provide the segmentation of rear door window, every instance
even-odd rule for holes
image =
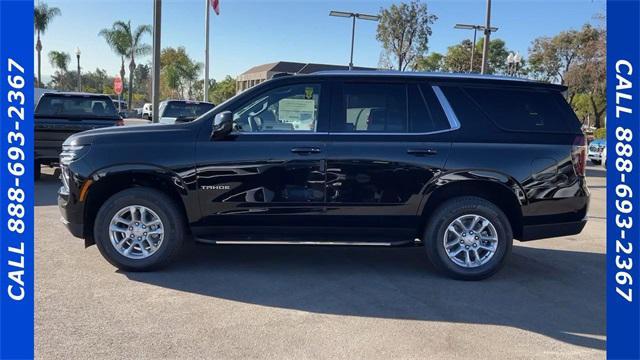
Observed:
[[[359,132],[382,133],[403,133],[408,131],[407,105],[406,86],[401,84],[372,84],[368,83],[356,84],[349,83],[343,86],[342,106],[340,120],[334,124],[333,132]]]
[[[571,109],[566,109],[568,105],[559,92],[551,91],[541,91],[521,89],[501,89],[478,87],[465,87],[465,91],[488,117],[500,127],[506,130],[529,132],[544,132],[565,133],[575,130],[575,124],[577,120]]]

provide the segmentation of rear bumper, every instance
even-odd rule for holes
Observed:
[[[522,235],[518,240],[525,241],[564,236],[579,234],[587,223],[587,219],[586,218],[580,221],[537,225],[528,225],[523,227]]]

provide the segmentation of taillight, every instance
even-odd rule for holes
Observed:
[[[585,176],[586,164],[586,137],[583,135],[578,135],[574,140],[571,152],[572,163],[575,171],[576,175],[581,176]]]
[[[122,120],[117,120],[115,124],[115,126],[123,126],[125,125],[123,120],[121,119]]]

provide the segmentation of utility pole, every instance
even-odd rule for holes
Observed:
[[[161,12],[162,0],[154,0],[153,38],[153,71],[152,102],[152,108],[153,122],[158,123],[158,110],[160,95],[160,69],[161,39]]]
[[[481,70],[481,74],[485,74],[488,69],[488,60],[489,46],[491,30],[490,22],[491,12],[491,0],[487,0],[486,19],[486,24],[484,30],[483,56]]]
[[[209,33],[210,19],[209,0],[205,0],[206,15],[205,16],[205,53],[204,76],[204,87],[203,85],[204,93],[204,101],[207,102],[208,100],[209,78]]]

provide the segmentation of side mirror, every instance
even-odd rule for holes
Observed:
[[[224,111],[215,115],[213,123],[212,136],[215,139],[219,139],[223,138],[229,134],[233,129],[233,114],[229,111]]]

